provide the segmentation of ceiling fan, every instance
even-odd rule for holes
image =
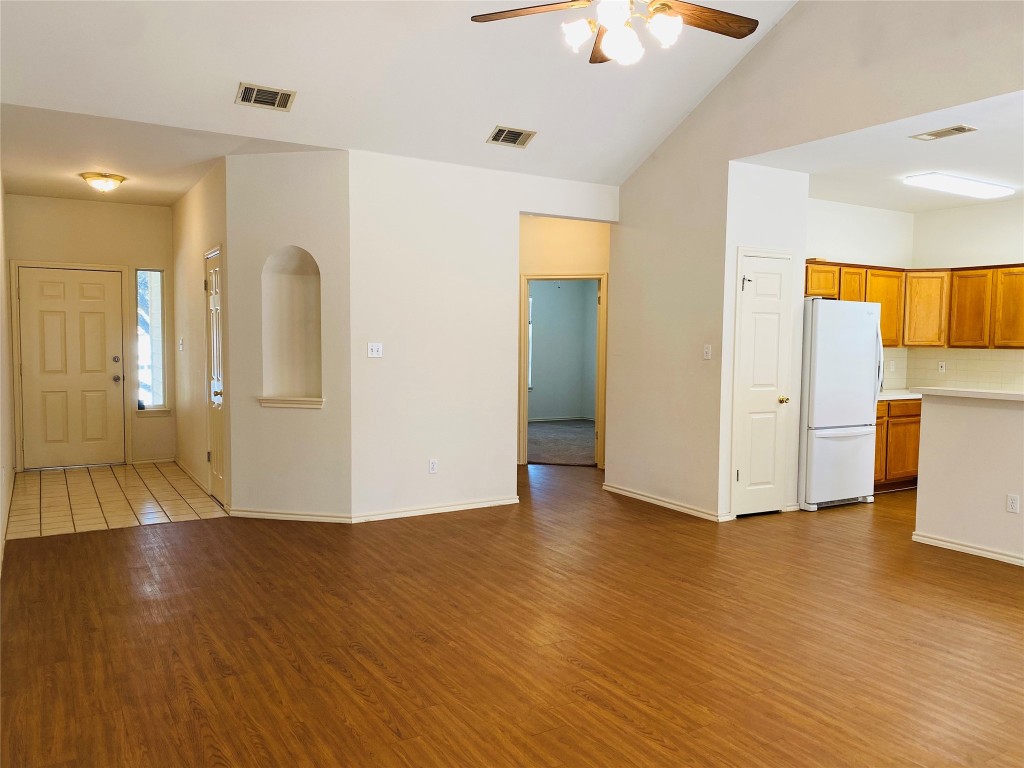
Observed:
[[[613,60],[625,65],[635,63],[644,55],[644,48],[633,26],[633,18],[641,20],[663,48],[668,48],[676,42],[684,25],[690,26],[741,40],[755,31],[758,25],[757,20],[677,0],[598,0],[596,7],[596,19],[587,18],[560,25],[567,42],[576,53],[591,36],[596,36],[589,60],[593,65]],[[590,7],[595,0],[568,0],[557,2],[472,16],[473,22],[488,22],[543,13]],[[637,5],[646,5],[647,13],[638,12]]]

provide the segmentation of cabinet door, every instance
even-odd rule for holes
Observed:
[[[895,270],[867,269],[865,300],[881,304],[881,316],[880,323],[883,342],[884,346],[900,346],[902,342],[904,295],[904,272]]]
[[[903,345],[908,346],[945,346],[949,313],[949,301],[950,271],[916,271],[905,274],[905,299]]]
[[[1024,347],[1024,266],[995,269],[994,287],[993,342],[995,347]]]
[[[857,301],[862,302],[865,300],[866,280],[866,269],[853,267],[841,267],[840,272],[840,292],[839,299],[846,301]]]
[[[839,287],[840,269],[838,265],[808,263],[806,267],[806,273],[805,296],[816,296],[834,299],[839,297]]]
[[[886,478],[887,429],[887,419],[877,419],[876,424],[875,465],[874,476],[874,482],[879,483],[884,482]]]
[[[916,477],[918,473],[918,464],[920,433],[920,417],[910,418],[889,419],[887,426],[886,480],[894,480]]]
[[[949,332],[949,347],[987,347],[990,343],[993,285],[993,270],[989,269],[955,271],[951,274],[951,290]]]

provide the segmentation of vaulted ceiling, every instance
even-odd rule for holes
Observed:
[[[794,4],[789,0],[709,1],[714,7],[759,19],[759,30],[743,41],[687,27],[674,49],[662,50],[651,42],[643,59],[633,66],[587,64],[587,53],[573,54],[562,39],[559,23],[586,16],[581,9],[486,24],[471,23],[472,14],[531,4],[515,0],[450,2],[25,2],[5,0],[0,7],[0,96],[5,104],[226,134],[240,147],[246,138],[333,148],[365,150],[554,177],[619,185]],[[4,164],[40,150],[27,121],[48,122],[34,110],[5,111]],[[286,113],[235,105],[234,98],[240,80],[298,91],[294,106]],[[525,150],[484,144],[496,123],[539,132]],[[57,125],[51,116],[54,143],[60,141],[70,164],[76,147],[76,124]]]

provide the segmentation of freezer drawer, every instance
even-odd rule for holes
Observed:
[[[806,503],[815,504],[872,495],[874,486],[875,440],[875,425],[829,429],[809,430],[807,436],[804,485]]]

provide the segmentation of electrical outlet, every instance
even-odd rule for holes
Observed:
[[[896,368],[896,364],[894,360],[890,360],[889,363],[889,371],[891,372],[895,372]]]
[[[368,343],[367,352],[367,356],[370,358],[383,358],[383,343]]]
[[[712,344],[705,344],[703,348],[703,360],[712,360]]]
[[[938,370],[941,374],[946,372],[946,364],[943,360],[938,363]]]
[[[428,460],[428,474],[436,474],[438,471],[438,459],[434,458]]]
[[[1020,497],[1016,494],[1007,494],[1006,511],[1012,513],[1020,513]]]

